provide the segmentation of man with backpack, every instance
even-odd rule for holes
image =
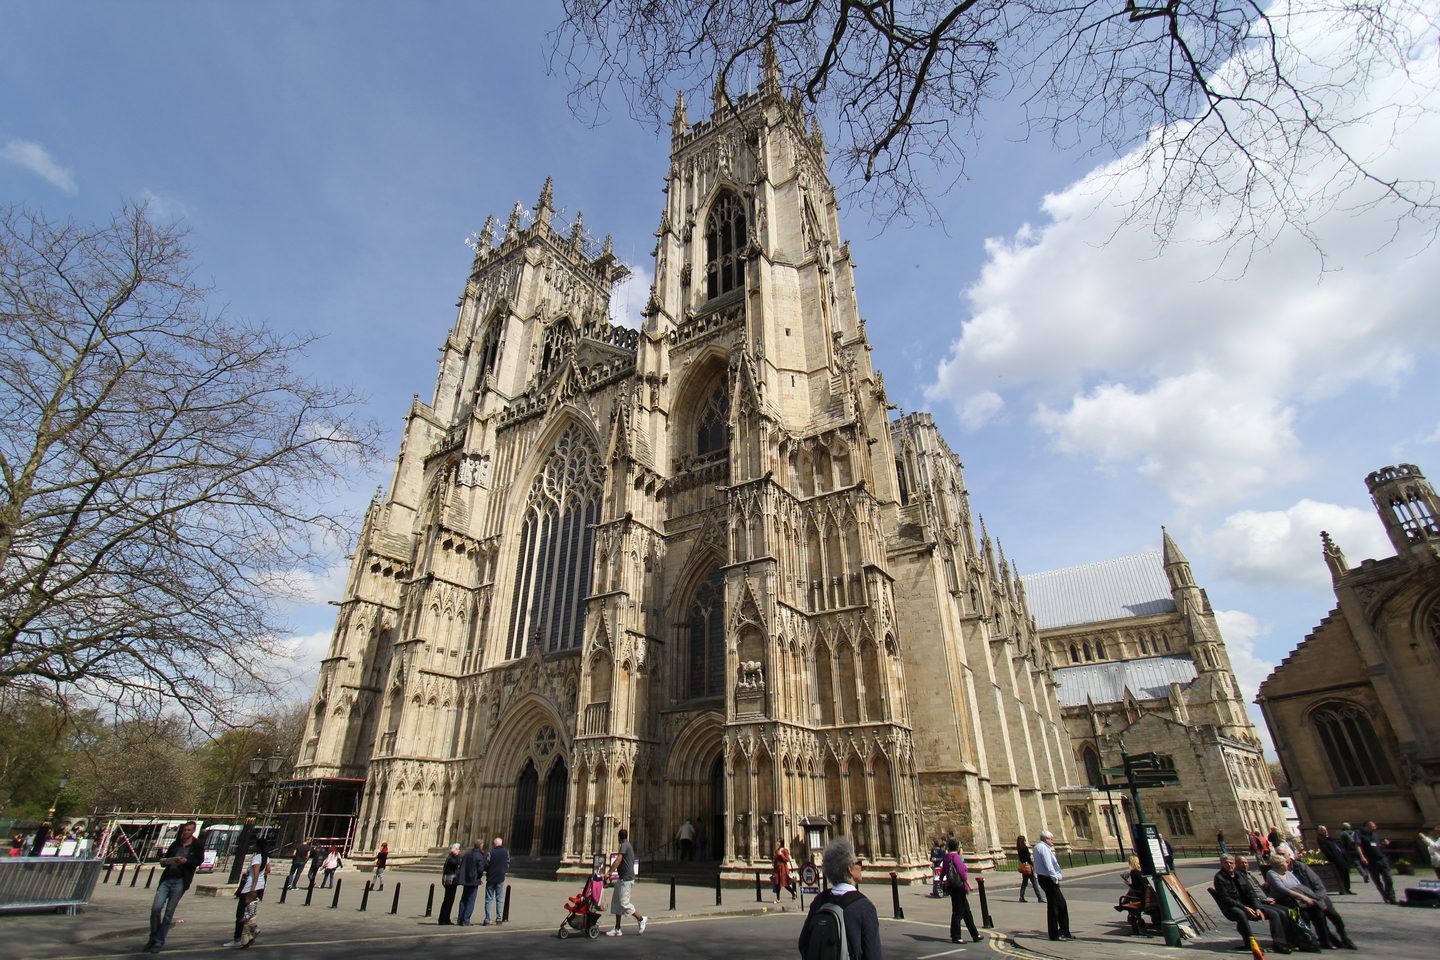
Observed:
[[[857,888],[861,875],[861,866],[851,842],[846,837],[838,837],[827,846],[822,855],[822,871],[830,887],[813,900],[799,938],[799,951],[803,960],[882,960],[883,955],[879,937],[878,915],[874,906]]]

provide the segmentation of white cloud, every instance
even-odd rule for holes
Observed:
[[[614,288],[611,299],[611,322],[636,330],[641,328],[643,317],[641,312],[648,301],[651,286],[653,282],[653,274],[649,268],[642,264],[626,264],[633,272]]]
[[[1330,575],[1322,555],[1319,533],[1326,530],[1345,554],[1351,567],[1368,558],[1381,558],[1394,554],[1375,511],[1304,499],[1285,510],[1266,511],[1244,510],[1228,515],[1217,529],[1200,537],[1201,546],[1223,575],[1241,582],[1273,586],[1304,586],[1326,589],[1330,583]]]
[[[1314,242],[1291,231],[1254,252],[1238,276],[1226,235],[1235,211],[1221,207],[1195,212],[1179,223],[1168,245],[1158,248],[1152,231],[1124,221],[1151,170],[1122,172],[1133,156],[1097,170],[1042,203],[1045,222],[987,242],[988,262],[966,292],[969,310],[925,394],[931,402],[950,402],[962,420],[975,397],[987,393],[1035,411],[1032,421],[1059,451],[1114,468],[1129,467],[1183,505],[1230,503],[1261,488],[1291,481],[1305,469],[1299,424],[1313,405],[1361,383],[1395,391],[1410,376],[1418,357],[1440,352],[1440,325],[1433,323],[1433,303],[1440,299],[1440,244],[1433,243],[1433,224],[1395,219],[1395,208],[1374,204],[1368,185],[1355,186],[1336,209],[1314,221]],[[1431,178],[1440,148],[1440,65],[1432,43],[1407,69],[1376,76],[1360,94],[1359,112],[1410,100],[1426,109],[1405,124],[1378,121],[1346,129],[1346,147],[1399,177]],[[1297,191],[1324,191],[1337,171],[1317,166],[1297,174]],[[1322,272],[1315,247],[1326,252]]]
[[[970,396],[960,405],[959,416],[964,429],[971,432],[981,429],[1004,407],[1004,399],[997,393],[990,390],[984,390]]]
[[[280,640],[281,647],[289,655],[285,673],[298,694],[307,695],[313,690],[321,662],[328,654],[333,630],[324,631],[286,637]]]
[[[1276,753],[1269,731],[1257,706],[1253,704],[1259,686],[1275,668],[1275,664],[1259,655],[1256,649],[1256,642],[1269,634],[1269,628],[1263,628],[1257,619],[1247,612],[1236,610],[1216,610],[1215,616],[1227,649],[1233,670],[1248,712],[1260,735],[1267,755],[1274,758]]]
[[[13,163],[41,177],[68,195],[75,195],[79,190],[72,172],[58,163],[43,146],[32,141],[12,139],[0,146],[0,159]]]
[[[152,214],[158,218],[172,221],[186,219],[191,215],[188,207],[178,199],[157,193],[147,188],[142,188],[140,195],[141,200]]]

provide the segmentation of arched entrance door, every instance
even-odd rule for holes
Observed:
[[[529,855],[534,837],[538,788],[538,774],[532,760],[528,758],[517,782],[515,811],[510,841],[510,849],[521,855]]]
[[[711,824],[708,854],[710,859],[720,860],[724,858],[726,828],[725,781],[725,768],[723,755],[717,755],[711,769],[710,796]]]
[[[562,852],[564,823],[568,782],[568,769],[563,757],[557,757],[546,780],[543,813],[543,822],[540,855],[545,856],[556,856]]]

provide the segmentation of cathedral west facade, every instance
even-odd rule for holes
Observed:
[[[296,776],[319,785],[361,782],[352,847],[416,855],[477,836],[502,835],[515,853],[584,864],[627,827],[642,857],[664,857],[686,818],[698,827],[707,856],[736,874],[768,860],[780,840],[804,855],[808,827],[853,838],[869,869],[915,876],[925,869],[928,837],[952,828],[979,863],[1003,856],[1016,835],[1048,827],[1066,841],[1060,787],[1083,782],[1061,716],[1057,682],[1015,573],[972,517],[960,463],[925,413],[893,419],[857,306],[853,262],[841,236],[821,138],[768,62],[759,90],[733,99],[717,95],[712,117],[692,125],[677,103],[665,202],[656,233],[654,286],[638,332],[609,322],[611,288],[628,272],[580,223],[556,225],[549,180],[532,212],[481,233],[430,401],[411,404],[391,485],[368,509],[314,697]]]
[[[764,863],[779,840],[803,850],[811,830],[849,836],[874,870],[920,874],[928,836],[953,829],[979,864],[1004,856],[1015,835],[1050,828],[1065,842],[1105,846],[1097,820],[1117,812],[1093,785],[1121,733],[1197,764],[1189,782],[1209,789],[1199,810],[1189,788],[1163,806],[1172,835],[1264,822],[1273,799],[1209,605],[1168,537],[1143,598],[1113,616],[1070,618],[1045,596],[1051,574],[1033,578],[1040,630],[1022,582],[971,511],[960,462],[926,413],[890,419],[882,377],[873,370],[820,136],[769,68],[757,93],[717,100],[711,119],[691,125],[677,104],[665,204],[656,234],[655,283],[639,332],[609,323],[609,296],[627,270],[576,223],[556,225],[549,181],[528,218],[518,205],[500,234],[487,223],[443,353],[432,401],[412,403],[391,488],[369,508],[314,699],[296,776],[322,790],[361,786],[350,839],[355,849],[420,854],[472,836],[504,834],[515,853],[584,864],[627,826],[644,857],[664,857],[681,822],[696,823],[706,855],[737,874]],[[1097,700],[1085,650],[1142,681]],[[1110,588],[1089,580],[1074,588],[1094,601]]]

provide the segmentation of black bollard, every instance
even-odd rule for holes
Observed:
[[[122,885],[128,864],[122,862],[119,873],[116,879],[116,886]]]
[[[336,878],[332,900],[331,909],[337,908],[340,895],[342,879],[340,878]]]
[[[311,902],[315,888],[313,877],[307,889],[304,905],[308,907],[311,903]]]
[[[722,903],[722,889],[720,876],[717,872],[715,883],[715,905],[720,906]]]
[[[102,883],[109,883],[114,866],[113,862],[106,865],[104,879],[103,877]]]
[[[390,911],[391,916],[397,914],[399,902],[401,886],[401,882],[396,882],[395,887],[394,894],[392,898],[392,903]]]
[[[510,901],[512,889],[511,885],[507,885],[505,891],[505,897],[503,913],[503,918],[504,922],[508,922],[510,918]]]
[[[435,885],[432,883],[429,888],[429,891],[424,916],[428,918],[433,915],[433,904],[435,889]]]
[[[368,905],[368,899],[372,888],[372,884],[370,881],[366,881],[362,896],[362,900],[359,908],[359,912],[365,912]]]
[[[755,871],[755,888],[756,902],[758,903],[763,902],[761,879],[761,871]]]
[[[156,868],[152,867],[152,869],[147,877],[145,888],[147,890],[151,888],[156,872]]]
[[[987,929],[991,929],[995,926],[989,911],[987,895],[985,889],[985,879],[979,876],[976,881],[978,890],[981,909],[982,922],[982,926]]]
[[[905,919],[903,909],[900,902],[900,897],[898,887],[898,876],[897,872],[891,871],[890,875],[892,891],[893,911],[894,919],[901,920]]]
[[[132,888],[136,886],[141,872],[141,866],[137,861],[136,867],[131,880],[130,885]]]
[[[674,876],[671,876],[669,886],[669,910],[674,911],[676,908],[676,884]]]
[[[291,887],[287,884],[282,884],[282,889],[278,903],[283,904],[286,902],[288,891]]]

